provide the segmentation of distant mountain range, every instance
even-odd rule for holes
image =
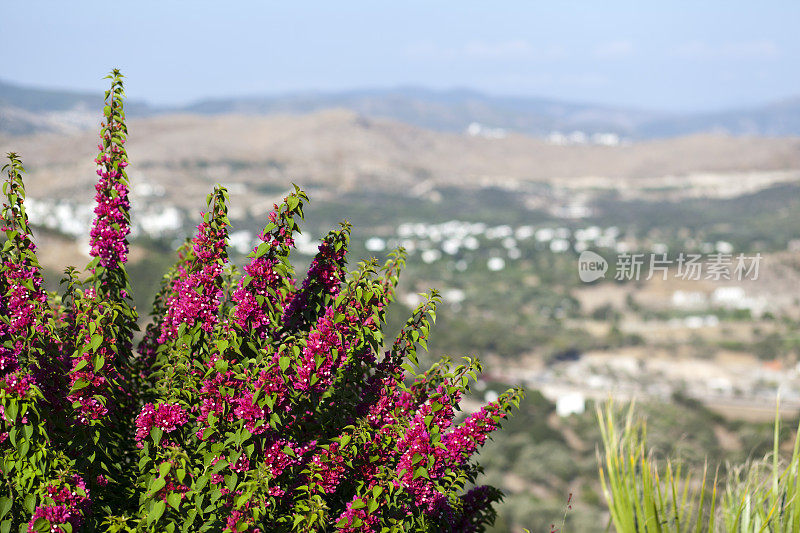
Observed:
[[[541,137],[557,132],[568,134],[577,130],[586,134],[613,133],[620,137],[635,140],[671,137],[708,132],[760,136],[800,136],[800,97],[758,107],[717,112],[680,114],[565,102],[540,98],[494,96],[468,90],[435,91],[416,87],[402,87],[393,89],[357,90],[332,93],[315,92],[297,93],[273,96],[209,99],[177,107],[157,107],[135,99],[126,102],[126,110],[131,117],[176,113],[211,115],[236,114],[304,114],[331,108],[344,108],[369,118],[387,118],[438,131],[465,131],[470,124],[477,123],[487,131],[503,130]],[[93,127],[97,123],[102,95],[58,90],[33,88],[0,81],[0,133],[20,135],[44,131],[69,131]]]

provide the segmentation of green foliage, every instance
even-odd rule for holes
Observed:
[[[724,525],[724,531],[734,533],[754,531],[785,532],[800,532],[800,431],[797,432],[788,465],[783,465],[780,456],[780,416],[776,408],[771,457],[750,461],[733,469],[726,484],[721,503],[721,521]]]
[[[598,450],[598,459],[601,463],[599,472],[604,495],[608,503],[612,521],[617,531],[621,533],[644,533],[668,531],[714,531],[714,509],[716,481],[709,488],[707,484],[707,469],[703,470],[698,486],[692,472],[684,473],[680,464],[674,467],[672,461],[667,461],[666,468],[660,467],[650,451],[646,449],[646,430],[643,422],[634,420],[633,404],[629,409],[624,424],[620,428],[613,404],[609,403],[604,410],[598,407],[597,414],[603,440],[603,456]],[[710,495],[711,502],[710,521],[705,522],[703,511]]]
[[[646,434],[643,421],[634,419],[634,406],[629,407],[624,424],[620,424],[616,410],[610,402],[604,409],[598,409],[598,418],[603,438],[603,455],[598,454],[601,482],[614,527],[620,532],[663,532],[700,531],[734,533],[757,532],[786,533],[800,531],[800,499],[798,490],[800,477],[800,431],[796,436],[787,465],[780,458],[781,424],[777,409],[773,430],[773,448],[771,453],[762,459],[750,460],[740,465],[728,466],[728,474],[723,491],[718,491],[718,476],[711,481],[706,467],[701,473],[685,471],[668,459],[665,467],[659,465],[647,447]]]

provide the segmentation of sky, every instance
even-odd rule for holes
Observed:
[[[436,89],[469,88],[493,94],[537,97],[657,110],[698,111],[750,106],[800,95],[800,0],[761,1],[606,0],[404,1],[217,1],[139,0],[127,2],[4,0],[0,3],[0,79],[37,86],[99,91],[106,87],[102,78],[112,67],[120,67],[127,77],[128,97],[162,105],[187,103],[201,98],[390,87],[413,85]]]

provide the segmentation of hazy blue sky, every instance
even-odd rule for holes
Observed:
[[[92,90],[103,89],[102,75],[116,65],[128,76],[128,97],[160,103],[178,103],[208,96],[276,93],[297,90],[331,90],[411,84],[435,88],[469,87],[493,93],[535,96],[673,110],[713,109],[764,102],[800,94],[800,0],[764,1],[597,0],[593,2],[518,0],[492,1],[286,1],[199,1],[139,0],[126,2],[3,0],[0,4],[0,79],[39,85]]]

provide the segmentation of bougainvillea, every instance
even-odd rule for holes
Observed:
[[[148,326],[136,346],[137,320],[126,270],[130,225],[122,77],[114,70],[106,100],[98,158],[95,218],[90,233],[92,259],[83,276],[72,267],[66,271],[61,295],[45,293],[25,210],[21,160],[9,153],[3,214],[4,232],[0,286],[0,532],[143,531],[158,532],[385,531],[480,531],[495,518],[492,504],[502,497],[496,489],[473,486],[480,469],[471,458],[520,398],[519,390],[511,390],[480,410],[461,417],[458,404],[481,368],[470,358],[457,365],[443,359],[425,373],[418,370],[417,350],[425,347],[439,297],[435,291],[415,311],[394,339],[384,337],[385,318],[405,256],[399,249],[382,265],[370,259],[347,272],[348,223],[324,237],[303,281],[297,279],[289,258],[308,197],[297,188],[271,213],[240,277],[235,276],[227,255],[227,191],[218,185],[210,195],[194,238],[179,250],[177,261],[163,279]]]

